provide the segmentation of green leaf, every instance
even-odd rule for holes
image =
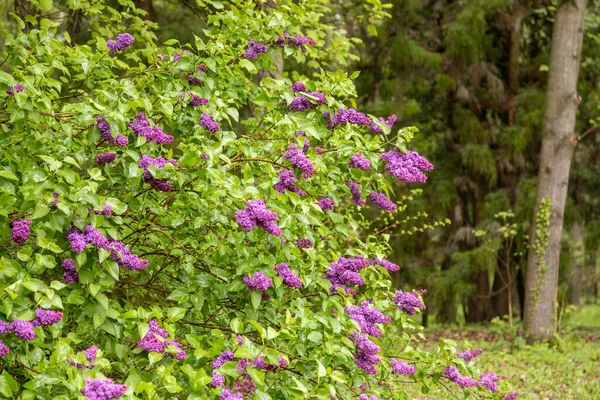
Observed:
[[[260,306],[262,300],[262,296],[261,292],[255,290],[251,292],[251,301],[254,309],[257,310]]]
[[[241,58],[239,62],[240,66],[246,69],[249,73],[254,74],[258,72],[254,64],[248,60],[244,58]]]
[[[50,209],[47,204],[43,201],[39,201],[36,205],[35,209],[31,217],[32,220],[38,219],[43,217],[47,215],[49,213]]]
[[[19,385],[15,379],[8,373],[6,369],[5,369],[0,376],[0,393],[4,396],[9,398],[13,398],[13,393],[17,393],[19,389]]]
[[[16,175],[9,171],[3,170],[4,171],[0,171],[0,176],[5,178],[8,179],[18,181],[18,179]]]

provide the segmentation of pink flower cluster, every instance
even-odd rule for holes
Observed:
[[[168,346],[172,346],[177,350],[175,357],[178,360],[182,360],[186,358],[186,352],[181,348],[179,343],[175,340],[167,340],[169,336],[168,332],[164,328],[160,327],[156,319],[152,318],[149,322],[149,329],[145,336],[137,342],[137,346],[149,352],[164,353]],[[171,357],[174,356],[170,353],[166,353]]]
[[[477,348],[474,349],[465,351],[466,352],[457,352],[457,356],[463,359],[468,362],[472,360],[484,352],[481,349]]]
[[[397,209],[397,205],[390,200],[385,194],[374,191],[370,193],[369,197],[372,202],[380,208],[386,211],[395,212]]]
[[[368,336],[359,334],[358,332],[355,332],[349,336],[351,340],[355,342],[356,346],[355,361],[356,365],[368,374],[375,375],[376,373],[375,365],[379,364],[382,360],[376,355],[381,352],[381,348],[369,339]]]

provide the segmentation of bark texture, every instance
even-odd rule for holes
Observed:
[[[524,327],[526,338],[530,342],[536,339],[545,340],[553,333],[556,297],[557,295],[560,246],[563,224],[563,216],[568,187],[570,166],[577,139],[574,130],[577,108],[581,100],[577,92],[577,85],[582,45],[584,16],[587,0],[571,0],[562,2],[557,12],[553,30],[551,54],[548,79],[541,154],[538,181],[536,207],[538,212],[543,201],[551,200],[547,243],[540,240],[535,217],[530,235],[530,245],[527,268]]]

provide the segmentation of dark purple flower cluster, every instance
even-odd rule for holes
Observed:
[[[247,58],[252,59],[256,59],[260,53],[266,53],[268,50],[268,46],[257,42],[253,40],[250,40],[247,45],[248,49],[244,52],[244,56]]]
[[[32,322],[32,327],[44,326],[48,326],[53,325],[60,321],[63,317],[63,313],[61,312],[50,310],[45,310],[41,308],[37,308],[35,312],[36,316]]]
[[[385,194],[374,191],[370,193],[369,197],[372,202],[380,208],[386,211],[395,212],[397,209],[397,205],[392,202]]]
[[[288,361],[283,357],[279,355],[278,358],[279,366],[282,368],[286,368],[288,365]]]
[[[326,273],[326,277],[331,283],[330,291],[335,293],[338,287],[343,289],[348,294],[356,294],[355,290],[348,287],[348,285],[362,285],[365,283],[364,279],[360,276],[359,271],[367,267],[371,264],[369,260],[361,256],[357,256],[353,258],[340,257],[337,262],[330,262],[330,268]]]
[[[379,398],[375,395],[373,395],[369,396],[368,394],[364,394],[359,395],[359,400],[379,400]]]
[[[10,353],[10,349],[0,340],[0,357],[2,357],[7,355]]]
[[[351,340],[355,342],[357,349],[355,355],[355,362],[358,367],[364,370],[366,374],[375,375],[376,373],[375,365],[379,364],[381,360],[377,355],[381,350],[380,347],[370,340],[367,335],[362,335],[355,331],[353,334],[349,336]]]
[[[129,47],[134,43],[135,39],[133,36],[127,33],[122,34],[118,34],[115,40],[107,40],[106,43],[107,48],[114,54],[120,51],[124,50]]]
[[[296,83],[295,81],[291,88],[292,92],[296,93],[301,92],[305,92],[306,90],[306,88],[303,82],[297,81]]]
[[[308,109],[312,109],[318,106],[324,104],[328,104],[324,94],[319,92],[307,92],[303,95],[295,96],[288,106],[288,109],[292,112],[299,112],[304,111]]]
[[[36,335],[33,330],[33,326],[32,322],[18,319],[13,319],[11,326],[12,330],[16,336],[24,340],[30,341],[34,339]]]
[[[351,108],[349,109],[339,108],[337,113],[331,116],[329,112],[325,112],[323,115],[327,122],[327,129],[333,129],[340,125],[344,125],[347,124],[363,126],[370,125],[371,121],[368,116]]]
[[[278,369],[278,366],[274,364],[270,364],[265,362],[265,360],[263,356],[259,356],[261,357],[258,357],[254,360],[253,365],[254,367],[263,370],[270,371],[274,371]]]
[[[225,378],[224,376],[219,374],[214,371],[212,373],[212,378],[211,383],[214,387],[218,387],[223,386],[225,382]]]
[[[413,291],[413,293],[404,292],[401,290],[397,290],[394,297],[392,298],[392,302],[397,305],[399,310],[404,312],[410,315],[414,315],[416,313],[416,309],[424,310],[426,307],[418,296],[426,292],[426,290],[422,289],[423,290]]]
[[[297,138],[298,137],[303,136],[304,138],[303,153],[307,153],[311,146],[309,139],[305,136],[304,132],[298,131],[296,133]]]
[[[378,265],[386,269],[387,271],[392,272],[398,271],[401,268],[396,264],[384,259],[383,260],[376,258],[377,259],[373,260],[373,265]]]
[[[101,115],[96,115],[96,126],[101,132],[101,138],[107,142],[111,144],[117,145],[119,147],[124,147],[128,145],[128,140],[126,137],[119,133],[116,136],[116,138],[113,138],[111,131],[110,125],[106,119]]]
[[[72,251],[78,253],[84,251],[87,245],[91,244],[101,249],[110,250],[111,258],[120,266],[130,270],[138,270],[145,269],[148,265],[148,261],[143,259],[136,255],[131,253],[131,250],[120,241],[112,240],[107,239],[102,233],[91,225],[87,225],[83,233],[74,226],[67,232],[66,236],[70,243]]]
[[[433,165],[424,157],[413,151],[409,151],[405,154],[398,149],[394,149],[393,151],[384,153],[380,155],[380,159],[387,161],[386,168],[392,175],[400,180],[409,183],[420,182],[424,182],[428,179],[422,171],[429,171],[433,170]]]
[[[281,193],[285,193],[286,190],[296,193],[300,196],[306,195],[306,192],[300,189],[295,187],[295,183],[298,181],[294,174],[294,171],[290,169],[286,169],[279,172],[279,181],[273,186],[275,190]]]
[[[99,165],[105,164],[113,162],[116,158],[116,153],[110,152],[105,152],[100,154],[96,155],[96,164]]]
[[[82,394],[89,400],[107,400],[119,398],[127,391],[127,386],[123,384],[115,384],[113,380],[111,379],[102,380],[98,378],[92,379],[86,376],[85,379],[86,384],[84,389],[82,390]]]
[[[462,387],[471,387],[478,386],[479,382],[473,378],[461,376],[458,370],[454,365],[450,365],[444,369],[443,374],[446,377],[450,380],[456,383]]]
[[[111,207],[107,204],[105,202],[103,209],[104,210],[94,210],[93,207],[89,206],[88,205],[88,209],[91,213],[92,212],[97,215],[101,215],[110,216],[112,215],[112,211]]]
[[[457,356],[463,359],[468,362],[474,359],[478,356],[484,352],[481,349],[477,348],[474,349],[465,351],[461,353],[457,352]]]
[[[141,348],[149,352],[164,353],[168,346],[174,346],[177,351],[175,358],[181,360],[186,359],[186,354],[179,344],[176,340],[167,340],[169,335],[167,331],[158,324],[157,320],[153,318],[149,322],[149,330],[143,338],[136,343]],[[167,354],[172,357],[171,353]]]
[[[325,151],[320,147],[316,147],[315,150],[317,154],[321,154]]]
[[[249,200],[246,204],[246,209],[236,211],[235,216],[237,221],[240,226],[248,232],[258,226],[267,232],[276,236],[280,236],[282,232],[280,228],[275,223],[279,218],[276,213],[267,209],[264,200],[261,199],[257,200]]]
[[[496,384],[500,378],[495,374],[492,372],[488,372],[490,373],[485,373],[480,375],[480,382],[481,386],[484,386],[488,391],[493,393],[497,391],[500,387]]]
[[[306,178],[310,178],[314,173],[314,167],[310,160],[306,156],[303,151],[299,149],[295,144],[290,144],[287,151],[285,151],[283,156],[291,162],[293,166],[298,168],[303,171],[300,177]]]
[[[194,107],[202,106],[208,104],[208,99],[206,98],[201,98],[195,94],[191,92],[188,92],[191,98],[191,105]]]
[[[218,369],[219,368],[227,362],[234,361],[235,359],[234,353],[230,350],[226,350],[220,354],[212,364],[212,368],[214,369]]]
[[[225,387],[221,393],[220,396],[220,400],[243,400],[243,393],[239,392],[233,393],[231,388],[229,387]]]
[[[210,132],[214,133],[220,130],[220,127],[218,123],[209,115],[205,113],[204,112],[201,116],[200,121],[200,125],[204,128]]]
[[[512,391],[502,395],[503,396],[503,400],[515,400],[519,395],[519,393],[514,391]]]
[[[299,289],[302,287],[302,282],[300,278],[292,271],[287,263],[282,263],[275,266],[275,271],[277,275],[283,279],[283,283],[287,286],[292,288]]]
[[[272,280],[268,277],[261,271],[257,271],[251,276],[243,276],[243,281],[247,286],[248,291],[257,290],[261,292],[265,292],[272,284]]]
[[[361,198],[361,192],[358,183],[351,181],[347,181],[347,185],[350,189],[352,197],[352,199],[356,204],[360,206],[364,206],[366,202],[365,200]]]
[[[0,320],[0,335],[7,333],[12,331],[13,329],[10,323],[3,321]]]
[[[129,125],[133,132],[135,137],[140,136],[145,137],[148,142],[153,141],[159,144],[169,144],[174,141],[174,137],[171,135],[165,133],[162,129],[157,126],[151,126],[143,112],[139,112],[134,119]]]
[[[59,200],[59,193],[55,192],[53,192],[53,199],[50,204],[50,208],[53,212],[54,211],[58,208],[57,207]]]
[[[390,363],[392,367],[392,372],[396,374],[400,374],[407,375],[415,374],[417,370],[415,366],[408,364],[400,360],[392,359],[391,359]]]
[[[320,199],[317,203],[317,204],[323,211],[332,210],[334,209],[334,204],[333,200],[329,197],[327,197]]]
[[[312,242],[307,238],[298,238],[296,241],[296,245],[300,248],[312,248],[313,246]]]
[[[360,153],[355,153],[351,158],[348,164],[348,167],[351,168],[366,170],[371,170],[370,162],[368,158],[363,157]]]
[[[304,45],[316,45],[315,41],[309,38],[299,34],[295,34],[292,36],[286,31],[283,32],[283,37],[280,35],[278,35],[278,39],[273,43],[277,46],[284,47],[282,46],[288,45],[290,46],[304,49]]]
[[[393,125],[396,121],[397,119],[397,115],[393,115],[388,118],[389,119],[385,119],[381,117],[377,119],[382,123],[386,125],[391,129]],[[374,122],[372,120],[369,126],[369,131],[376,134],[381,135],[383,134],[383,130]]]
[[[89,364],[95,362],[97,355],[97,351],[99,350],[97,346],[92,346],[84,351],[86,360]],[[91,365],[84,365],[80,363],[67,359],[67,361],[70,365],[80,369],[90,369],[94,367]]]
[[[14,93],[17,92],[21,92],[25,89],[24,88],[21,84],[17,84],[13,86],[9,86],[7,91],[6,93],[11,96],[14,96]]]
[[[31,220],[25,218],[21,219],[15,219],[12,223],[12,240],[16,243],[22,243],[26,241],[30,235],[30,230]]]
[[[153,158],[146,155],[142,155],[140,160],[138,163],[138,167],[144,169],[143,177],[144,181],[154,188],[156,190],[163,192],[168,192],[172,190],[169,180],[165,178],[161,179],[154,178],[148,169],[148,167],[152,165],[160,169],[164,168],[168,164],[176,165],[177,160],[169,160],[159,157]]]
[[[369,307],[370,303],[367,301],[363,301],[360,306],[350,306],[345,309],[346,312],[350,318],[359,324],[362,333],[376,337],[380,337],[382,333],[381,330],[374,324],[387,324],[391,322],[390,317],[386,316],[376,307],[371,308]]]

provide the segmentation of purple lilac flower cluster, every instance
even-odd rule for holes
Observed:
[[[362,333],[376,337],[380,337],[382,333],[381,330],[374,324],[387,324],[391,322],[390,317],[384,315],[378,308],[374,307],[373,308],[369,307],[370,303],[366,300],[361,303],[361,306],[350,306],[345,309],[346,312],[350,318],[359,324]]]
[[[479,382],[473,378],[461,376],[458,370],[454,365],[450,365],[444,369],[443,374],[446,377],[450,380],[456,383],[462,387],[471,387],[478,386]]]
[[[356,204],[360,206],[364,206],[366,202],[365,200],[361,198],[361,192],[358,183],[351,181],[347,181],[347,185],[350,189],[352,197],[352,199]]]
[[[201,98],[195,94],[191,92],[188,92],[191,98],[191,105],[194,107],[202,106],[208,104],[208,99],[206,98]]]
[[[168,179],[164,178],[154,178],[148,169],[148,167],[152,165],[160,169],[164,168],[168,164],[176,165],[177,161],[172,159],[170,160],[164,159],[163,157],[159,157],[153,158],[146,155],[142,155],[140,160],[138,163],[138,167],[144,169],[143,177],[144,181],[156,190],[163,192],[170,192],[172,189]]]
[[[239,392],[233,393],[231,388],[229,387],[225,387],[221,393],[220,396],[220,400],[243,400],[243,393]]]
[[[11,352],[10,351],[9,347],[5,345],[2,341],[1,339],[0,341],[0,357],[2,357],[7,355]]]
[[[418,296],[426,292],[426,290],[422,289],[423,290],[413,291],[413,293],[404,292],[401,290],[397,290],[394,297],[392,298],[392,302],[397,305],[399,310],[404,312],[410,315],[414,315],[416,313],[415,309],[424,310],[426,307]]]
[[[367,335],[362,335],[355,331],[353,334],[349,336],[351,340],[355,342],[357,349],[355,355],[355,362],[357,366],[365,371],[365,373],[372,375],[376,375],[375,365],[379,364],[381,361],[377,354],[381,351],[380,347],[370,340]]]
[[[371,170],[370,162],[368,158],[363,157],[360,153],[355,153],[351,158],[348,164],[348,167],[351,168],[366,170]]]
[[[119,147],[124,147],[128,145],[128,140],[126,137],[119,133],[116,136],[116,138],[113,138],[111,131],[110,125],[106,119],[101,115],[96,115],[96,126],[101,132],[101,138],[107,142],[111,144],[117,145]]]
[[[429,171],[433,170],[433,165],[424,157],[413,151],[408,151],[406,154],[397,149],[392,150],[394,151],[382,153],[379,158],[387,162],[385,168],[395,177],[402,181],[409,183],[420,182],[425,182],[427,178],[423,171]]]
[[[485,373],[480,375],[480,382],[481,386],[485,387],[488,391],[492,393],[496,392],[499,388],[497,384],[498,380],[500,379],[497,375],[492,372],[488,372],[490,373]]]
[[[252,59],[256,59],[260,53],[267,53],[268,49],[268,45],[262,44],[253,40],[250,40],[247,45],[248,49],[244,51],[244,56],[247,58]]]
[[[119,398],[127,391],[127,386],[123,384],[115,384],[113,380],[111,379],[102,380],[98,378],[92,379],[86,376],[85,379],[86,384],[84,389],[82,391],[83,396],[87,397],[88,400],[107,400]]]
[[[36,316],[31,323],[33,327],[46,326],[53,325],[60,321],[63,317],[63,313],[58,311],[46,310],[41,308],[37,308],[35,312]]]
[[[173,346],[177,351],[175,358],[181,360],[185,359],[187,355],[183,349],[181,349],[180,344],[175,340],[167,340],[169,335],[167,331],[158,324],[157,320],[153,318],[149,322],[149,329],[145,336],[137,342],[137,346],[149,352],[164,353],[168,346]],[[171,353],[167,354],[172,357]]]
[[[159,144],[171,144],[174,140],[173,136],[165,133],[162,129],[157,126],[151,126],[143,112],[139,112],[136,116],[134,120],[128,125],[133,132],[135,137],[142,136],[146,138],[148,142],[153,141]]]
[[[334,204],[333,200],[329,197],[327,197],[320,199],[317,203],[317,204],[323,211],[332,210],[334,209]]]
[[[134,43],[135,39],[133,36],[127,33],[122,34],[118,34],[115,40],[107,40],[106,43],[107,48],[114,54],[120,51],[124,50],[129,47]]]
[[[400,374],[407,375],[415,374],[417,370],[415,366],[408,364],[400,360],[392,359],[391,359],[390,363],[392,367],[392,372],[396,374]]]
[[[261,292],[265,292],[272,284],[272,280],[268,277],[261,271],[257,271],[251,276],[243,276],[243,281],[247,286],[248,291],[257,290]]]
[[[267,209],[264,200],[261,199],[257,200],[249,200],[246,204],[246,209],[236,211],[235,216],[237,221],[240,226],[248,232],[258,226],[267,232],[276,236],[280,236],[282,232],[280,228],[275,223],[279,218],[276,213]]]
[[[85,354],[86,362],[91,363],[95,362],[97,355],[97,351],[99,350],[97,346],[93,346],[83,351]],[[91,365],[84,365],[80,363],[67,359],[67,361],[70,365],[80,369],[91,369],[94,367]]]
[[[379,398],[375,395],[373,395],[369,396],[368,394],[364,394],[359,395],[359,400],[379,400]]]
[[[387,271],[392,272],[398,271],[401,267],[396,264],[384,259],[383,260],[376,258],[377,259],[373,260],[373,265],[377,265],[382,267],[386,269]]]
[[[6,92],[8,95],[13,96],[14,96],[15,92],[21,92],[25,89],[24,88],[21,84],[17,84],[13,86],[9,86],[7,91]]]
[[[342,125],[349,124],[354,125],[365,126],[370,125],[371,121],[368,116],[363,113],[359,112],[352,108],[349,109],[339,108],[337,113],[331,116],[329,112],[325,112],[323,115],[327,122],[327,128],[331,130],[336,128],[337,126]]]
[[[99,165],[105,164],[113,162],[116,158],[116,153],[110,152],[105,152],[100,154],[96,155],[95,160],[96,158],[96,164]]]
[[[101,210],[94,210],[93,207],[89,206],[88,205],[88,209],[91,213],[92,212],[97,215],[101,215],[110,216],[112,215],[112,210],[110,206],[109,205],[105,203],[103,209]]]
[[[301,137],[300,136],[304,137],[303,153],[306,154],[310,148],[311,146],[311,144],[308,138],[309,137],[306,137],[304,132],[300,131],[297,131],[296,134],[297,137]]]
[[[316,153],[320,155],[321,154],[323,154],[324,150],[324,149],[320,147],[316,147],[315,150]]]
[[[502,395],[503,396],[503,400],[515,400],[519,395],[519,393],[514,391],[512,391]]]
[[[386,119],[385,118],[381,117],[377,119],[382,123],[386,125],[391,129],[393,125],[396,121],[397,119],[397,115],[393,115]],[[372,120],[369,126],[369,131],[378,135],[383,135],[383,130],[374,122]]]
[[[302,282],[300,278],[292,271],[287,263],[281,263],[275,266],[275,271],[277,275],[283,279],[283,283],[287,286],[292,288],[299,289],[302,287]]]
[[[307,238],[298,238],[296,241],[296,245],[300,248],[312,248],[313,246],[312,242]]]
[[[281,193],[285,193],[286,190],[296,193],[300,196],[306,195],[306,192],[296,187],[295,184],[298,181],[294,174],[294,171],[290,169],[285,169],[279,172],[279,181],[273,186],[275,190]]]
[[[30,230],[31,220],[25,218],[21,219],[15,219],[12,223],[12,240],[16,243],[20,244],[26,241],[30,235]]]
[[[235,359],[234,353],[230,350],[226,350],[220,354],[215,360],[212,364],[212,368],[214,369],[218,369],[219,368],[227,362],[232,361],[236,360]]]
[[[299,34],[294,34],[292,37],[287,31],[283,31],[283,36],[279,35],[277,40],[273,43],[277,46],[283,47],[286,45],[290,46],[304,49],[304,45],[316,45],[315,41],[309,38]]]
[[[300,92],[304,92],[306,91],[306,87],[304,83],[299,81],[295,81],[297,82],[294,82],[291,88],[292,92],[296,93]]]
[[[101,249],[110,250],[111,258],[121,267],[131,270],[138,270],[145,269],[148,265],[148,261],[143,259],[136,255],[131,253],[131,250],[120,241],[112,240],[107,239],[102,233],[91,225],[87,225],[83,233],[75,227],[72,227],[66,235],[67,238],[70,242],[71,250],[76,253],[82,252],[89,243]]]
[[[481,349],[477,348],[474,349],[465,351],[466,352],[457,352],[457,356],[463,359],[468,362],[474,359],[478,356],[484,352]]]
[[[393,212],[397,211],[397,205],[390,200],[385,194],[373,191],[369,196],[370,200],[376,205],[383,210]]]
[[[59,200],[59,193],[55,192],[53,192],[53,199],[50,204],[50,207],[51,211],[55,211],[57,208],[57,207]]]
[[[369,260],[361,256],[357,256],[353,258],[340,257],[337,262],[330,262],[330,268],[326,273],[326,277],[331,283],[330,291],[336,293],[337,288],[341,288],[348,294],[356,294],[355,290],[348,287],[348,285],[362,285],[365,283],[364,279],[360,276],[359,271],[367,267],[371,264]]]
[[[318,106],[324,104],[328,104],[324,94],[319,92],[307,92],[303,95],[295,96],[288,106],[288,109],[292,112],[299,112],[304,111],[308,109],[312,109]]]
[[[32,328],[42,326],[48,326],[53,325],[61,320],[63,316],[62,312],[50,310],[46,310],[39,308],[35,311],[36,316],[33,321],[26,321],[18,319],[13,319],[12,324],[4,321],[0,321],[0,335],[7,333],[12,332],[18,337],[27,341],[33,340],[36,336],[35,332]]]
[[[285,151],[283,156],[291,162],[293,166],[298,168],[303,171],[300,177],[306,178],[310,178],[314,173],[314,167],[310,160],[306,156],[303,151],[299,149],[295,144],[290,144],[287,151]]]
[[[220,130],[220,127],[218,123],[209,115],[205,113],[204,112],[201,116],[200,121],[200,125],[204,128],[210,132],[214,133]]]

